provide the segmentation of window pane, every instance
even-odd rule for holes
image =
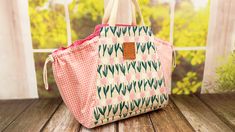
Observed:
[[[71,22],[72,32],[72,40],[75,41],[75,40],[84,38],[93,32],[95,25],[100,24],[101,24],[102,19],[104,11],[104,0],[73,0],[71,4],[70,2],[69,9]],[[146,24],[147,25],[151,25],[152,29],[156,36],[165,40],[169,40],[169,25],[170,21],[169,16],[169,3],[162,0],[145,0],[143,1],[139,1],[140,5]],[[139,17],[138,16],[137,21],[139,21]]]
[[[33,49],[48,48],[58,48],[66,45],[67,41],[66,26],[64,8],[63,4],[57,1],[49,0],[29,0],[29,12],[31,24],[31,28],[33,43]],[[100,24],[103,16],[103,9],[104,1],[102,0],[96,1],[98,0],[70,0],[73,1],[69,5],[69,10],[71,22],[72,34],[72,39],[73,41],[84,38],[93,32],[95,25]],[[160,38],[167,40],[169,39],[169,6],[168,2],[160,0],[147,0],[143,1],[140,1],[141,9],[147,25],[151,25],[153,32]]]
[[[61,4],[51,0],[29,0],[29,11],[31,27],[31,32],[32,36],[33,46],[34,49],[43,48],[56,48],[64,46],[68,45],[67,44],[66,26],[65,19],[64,6]]]
[[[175,94],[188,94],[193,93],[200,92],[201,85],[202,83],[204,67],[205,55],[205,51],[178,51],[177,54],[177,67],[174,69],[172,77],[172,93]]]
[[[51,89],[47,91],[45,88],[43,81],[43,69],[44,63],[49,54],[47,53],[35,53],[34,55],[36,70],[37,83],[39,96],[40,98],[47,97],[56,97],[60,96],[57,86],[55,82],[52,70],[52,66],[51,63],[48,63],[47,67],[48,75],[48,79],[49,89]]]
[[[71,23],[72,33],[72,39],[73,41],[84,38],[91,34],[95,28],[96,25],[101,24],[101,21],[103,16],[103,12],[104,0],[73,0],[69,5],[69,10]]]
[[[140,6],[142,10],[144,19],[147,26],[150,25],[155,36],[159,38],[167,41],[169,40],[170,24],[170,14],[169,14],[170,9],[169,2],[165,0],[149,0],[145,1],[138,1],[140,2]]]
[[[66,30],[66,26],[64,12],[64,6],[57,3],[49,2],[46,0],[42,1],[40,0],[29,0],[30,8],[31,28],[34,48],[58,48],[62,46],[66,46],[67,41]],[[178,0],[176,6],[175,29],[174,40],[176,46],[205,46],[206,40],[209,12],[209,6],[207,3],[205,7],[199,8],[195,8],[190,0]],[[186,94],[194,92],[201,86],[200,82],[202,81],[205,52],[203,51],[179,51],[177,55],[177,67],[173,73],[173,93],[180,94]],[[72,34],[72,39],[73,41],[84,38],[93,32],[95,25],[100,24],[103,16],[103,0],[73,0],[69,5],[69,10],[71,22]],[[153,31],[158,38],[169,41],[170,21],[169,10],[170,12],[169,3],[165,0],[145,0],[140,2],[139,0],[146,24],[151,26]],[[45,97],[60,96],[53,78],[50,65],[48,65],[48,73],[49,85],[52,90],[48,92],[44,89],[44,85],[42,79],[42,70],[44,62],[48,54],[44,53],[35,53],[35,57],[37,77],[39,92],[40,97]]]
[[[206,45],[207,33],[208,29],[209,9],[209,0],[177,0],[175,10],[175,17],[174,36],[174,45],[177,46],[204,46]]]

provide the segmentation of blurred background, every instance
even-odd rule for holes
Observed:
[[[1,27],[0,36],[1,46],[0,53],[1,67],[0,76],[0,99],[11,98],[34,98],[55,97],[60,96],[52,73],[51,64],[48,65],[48,78],[50,90],[46,91],[44,88],[42,72],[44,63],[48,55],[57,48],[68,46],[68,42],[84,38],[93,32],[95,26],[101,23],[104,12],[104,0],[8,0],[2,0],[0,3],[0,29]],[[139,0],[140,5],[146,25],[151,27],[156,37],[166,41],[172,42],[176,50],[177,55],[176,58],[177,67],[173,69],[172,80],[172,94],[180,94],[207,93],[230,92],[235,91],[235,56],[233,52],[235,48],[235,2],[231,0],[228,3],[221,0]],[[10,42],[7,46],[3,44]],[[67,29],[71,25],[70,31]],[[139,21],[139,16],[136,20]]]
[[[205,58],[205,49],[207,37],[208,27],[210,0],[177,0],[175,4],[174,37],[174,45],[177,50],[177,67],[173,70],[172,91],[173,94],[188,94],[198,92],[202,86],[202,82]],[[34,56],[36,68],[38,90],[40,97],[50,97],[59,96],[56,84],[53,78],[52,69],[49,70],[49,84],[53,90],[49,92],[44,90],[44,86],[42,78],[42,69],[45,60],[48,54],[47,51],[67,45],[67,38],[64,5],[58,1],[42,0],[29,0],[29,10],[31,27],[33,47],[35,49]],[[101,23],[102,18],[104,11],[104,0],[72,0],[68,2],[72,34],[72,41],[83,38],[92,33],[96,25]],[[170,0],[140,0],[139,2],[146,24],[150,26],[155,34],[155,36],[164,40],[169,41],[170,27]],[[40,52],[40,49],[47,49]]]

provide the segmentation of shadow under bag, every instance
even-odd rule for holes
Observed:
[[[135,6],[141,17],[142,22],[142,26],[135,26],[136,24],[134,18],[132,25],[116,25],[112,22],[115,17],[113,17],[114,7],[118,5],[115,0],[110,0],[102,23],[109,23],[96,26],[95,32],[85,39],[76,41],[68,47],[59,49],[53,52],[47,59],[44,66],[44,82],[47,90],[48,89],[46,64],[51,60],[52,64],[54,77],[63,100],[68,108],[79,122],[87,128],[91,128],[144,113],[165,107],[168,104],[170,87],[172,58],[172,45],[157,38],[155,38],[150,28],[144,25],[143,19],[137,1],[133,0]]]

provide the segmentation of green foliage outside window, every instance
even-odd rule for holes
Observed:
[[[232,54],[232,55],[228,57],[224,63],[224,64],[217,68],[216,72],[217,72],[218,77],[217,82],[218,88],[216,90],[219,92],[228,92],[235,91],[235,69],[234,71],[235,67],[235,54]]]
[[[180,81],[179,80],[176,84],[176,86],[172,91],[173,93],[178,94],[188,94],[197,92],[198,88],[201,87],[201,82],[198,82],[198,80],[197,73],[193,72],[188,72],[184,78]]]
[[[29,0],[29,12],[31,24],[31,29],[33,42],[33,46],[35,49],[40,48],[58,48],[66,45],[67,42],[65,16],[63,5],[55,4],[46,0]],[[205,7],[195,11],[191,0],[181,0],[176,3],[175,15],[174,38],[174,46],[178,47],[199,46],[206,46],[206,41],[208,24],[209,14],[209,4]],[[173,93],[178,94],[187,94],[196,92],[200,88],[202,79],[202,74],[205,56],[203,51],[181,51],[177,53],[177,63],[178,67],[174,70],[173,77]],[[74,0],[69,4],[69,8],[72,31],[72,37],[73,41],[83,38],[93,32],[95,25],[100,24],[104,11],[103,10],[104,0]],[[146,24],[150,25],[156,37],[160,38],[167,41],[169,40],[170,24],[170,17],[169,12],[170,10],[169,3],[161,3],[160,1],[150,0],[139,0],[140,4]],[[38,83],[39,89],[43,89],[43,85],[41,79],[43,63],[44,58],[40,58],[40,55],[35,56]],[[39,90],[42,96],[48,94],[43,90]],[[48,83],[55,85],[52,78]]]
[[[47,0],[29,0],[29,12],[31,25],[31,29],[33,42],[33,47],[34,49],[43,48],[55,48],[60,47],[66,45],[67,40],[66,31],[66,24],[64,18],[64,9],[63,5],[52,6],[48,9],[46,4]]]

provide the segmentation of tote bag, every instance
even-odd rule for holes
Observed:
[[[168,103],[169,83],[171,76],[172,54],[172,45],[160,39],[155,38],[150,28],[144,25],[143,18],[136,0],[133,0],[133,4],[140,15],[141,19],[141,26],[136,26],[135,15],[133,16],[132,25],[119,25],[115,24],[115,17],[117,13],[117,0],[110,0],[103,19],[103,24],[96,26],[94,33],[85,39],[76,41],[67,48],[61,48],[53,52],[47,59],[44,66],[44,81],[46,89],[48,89],[46,64],[52,61],[53,74],[62,98],[68,108],[79,122],[87,128],[91,128],[119,120],[134,116],[165,107]],[[133,14],[134,14],[134,6],[132,6],[133,10]]]

